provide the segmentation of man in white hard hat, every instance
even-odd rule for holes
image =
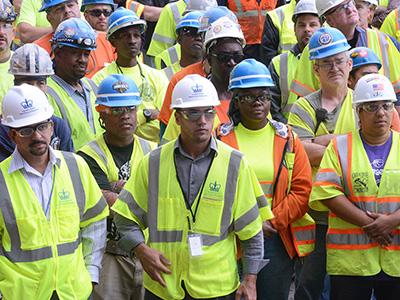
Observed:
[[[43,91],[32,85],[23,84],[9,89],[2,102],[3,113],[1,121],[3,125],[10,127],[10,137],[16,145],[16,149],[9,158],[0,163],[0,191],[2,204],[0,210],[1,253],[0,257],[1,271],[0,289],[5,299],[76,299],[87,300],[92,292],[92,285],[98,282],[101,259],[104,251],[106,232],[107,205],[87,165],[83,159],[71,153],[54,150],[49,145],[53,130],[53,123],[50,119],[54,111]]]
[[[374,16],[374,13],[378,5],[378,0],[356,0],[356,6],[359,16],[359,26],[365,29],[370,28],[372,28],[371,24]]]
[[[141,261],[145,271],[144,284],[146,291],[145,299],[256,299],[256,282],[257,272],[264,265],[262,245],[261,221],[256,200],[266,200],[254,174],[242,154],[211,137],[216,108],[219,104],[217,93],[211,82],[200,75],[189,75],[177,83],[173,93],[172,107],[176,110],[175,118],[181,129],[179,138],[154,150],[140,162],[134,174],[129,180],[112,208],[117,213],[115,220],[121,235],[120,244],[126,250],[134,253]],[[236,255],[235,237],[239,238],[243,251],[243,281],[239,283]],[[142,231],[148,227],[149,236],[146,245]],[[258,187],[259,196],[254,191],[253,186]]]
[[[390,130],[393,107],[393,102],[397,101],[391,82],[384,76],[377,74],[369,74],[360,79],[355,88],[353,101],[360,125],[360,130],[335,137],[326,149],[314,183],[310,203],[311,208],[323,211],[330,211],[327,239],[327,271],[330,275],[331,287],[330,300],[348,300],[352,299],[369,300],[373,291],[376,299],[392,300],[398,299],[400,291],[400,186],[398,182],[399,158],[400,152],[399,133]]]

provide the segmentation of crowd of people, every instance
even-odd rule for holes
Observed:
[[[32,299],[43,300],[178,300],[182,299],[247,300],[396,300],[400,295],[400,1],[392,0],[115,0],[0,0],[0,298],[6,300]]]

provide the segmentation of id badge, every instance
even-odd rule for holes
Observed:
[[[202,236],[198,234],[189,234],[188,237],[188,244],[190,251],[191,256],[193,257],[200,256],[203,254],[202,245]]]

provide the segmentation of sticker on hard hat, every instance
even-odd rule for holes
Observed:
[[[203,89],[203,86],[198,84],[195,85],[191,87],[191,88],[194,93],[202,93]]]
[[[383,96],[384,92],[384,84],[382,83],[375,83],[377,84],[372,84],[373,93],[373,97],[379,97]]]
[[[363,49],[364,50],[362,50],[358,52],[354,52],[356,55],[352,57],[360,56],[358,57],[366,57],[368,56],[368,52],[367,51]]]
[[[323,33],[319,38],[319,44],[322,45],[326,45],[331,43],[333,39],[331,35],[328,33]]]
[[[214,33],[218,33],[222,30],[222,26],[220,25],[216,25],[213,29]]]
[[[76,33],[74,28],[68,27],[70,28],[66,28],[64,31],[64,36],[70,38],[74,36],[75,34]]]
[[[118,81],[112,85],[112,89],[120,93],[123,93],[127,91],[129,87],[127,83],[122,81]]]
[[[23,114],[33,112],[39,109],[33,106],[33,101],[31,100],[25,99],[24,101],[20,102],[20,106],[21,105],[23,109],[20,114]]]

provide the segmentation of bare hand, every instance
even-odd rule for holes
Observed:
[[[391,244],[393,236],[392,231],[397,227],[390,215],[387,215],[378,213],[374,213],[367,211],[366,214],[370,217],[374,219],[374,221],[367,225],[363,226],[363,229],[371,239],[377,242],[382,246],[387,246]]]
[[[270,221],[264,221],[262,225],[262,229],[263,229],[264,236],[270,237],[273,234],[278,232],[273,228],[273,227]]]
[[[243,300],[241,299],[250,300],[256,300],[257,296],[256,291],[256,283],[257,275],[250,274],[246,274],[244,279],[242,283],[240,285],[236,293],[235,300]]]
[[[139,259],[143,267],[143,268],[150,277],[164,287],[166,287],[166,284],[164,280],[162,275],[163,273],[167,274],[171,274],[170,266],[171,264],[169,260],[164,257],[162,253],[158,251],[147,246],[147,245],[143,243],[135,248],[135,254]]]
[[[115,193],[119,194],[123,188],[126,182],[126,180],[122,180],[123,179],[113,182],[110,183],[112,188],[112,191]]]

